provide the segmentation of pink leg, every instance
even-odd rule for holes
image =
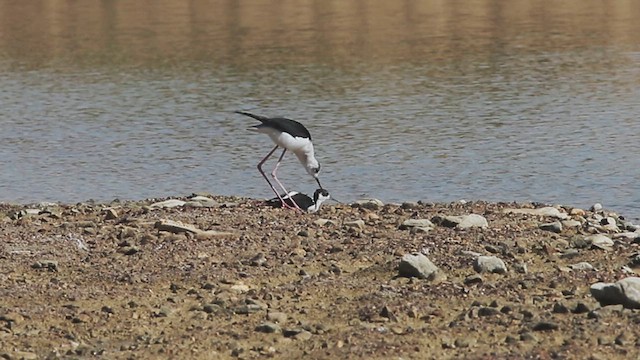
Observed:
[[[259,171],[264,178],[267,182],[272,190],[276,195],[283,205],[284,208],[290,208],[294,209],[296,208],[292,207],[286,203],[279,193],[272,184],[262,169],[262,166],[267,160],[278,148],[277,144],[258,164],[257,167]],[[281,156],[280,160],[283,157]]]
[[[286,152],[286,149],[284,149],[276,165],[271,174],[272,176],[280,187],[284,192],[286,194],[288,194],[288,192],[284,187],[282,183],[279,180],[276,175],[277,170]],[[291,197],[290,199],[291,203],[295,206],[292,207],[298,210],[302,210],[301,209]]]

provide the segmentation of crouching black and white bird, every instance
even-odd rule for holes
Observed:
[[[267,161],[280,146],[283,150],[271,174],[273,178],[285,194],[289,193],[277,177],[277,170],[287,150],[289,150],[295,154],[308,173],[314,178],[321,190],[322,188],[318,177],[320,170],[320,165],[315,157],[314,148],[309,131],[300,123],[294,120],[283,118],[271,118],[242,111],[236,111],[236,113],[250,117],[260,121],[261,123],[250,128],[252,130],[267,134],[276,145],[257,165],[259,171],[269,185],[280,201],[284,203],[286,207],[304,210],[295,199],[288,202],[283,202],[283,198],[275,188],[262,169],[262,165]]]
[[[330,199],[330,195],[328,191],[324,189],[317,189],[314,193],[312,198],[305,194],[294,191],[266,201],[266,205],[278,208],[284,207],[288,205],[292,207],[294,202],[303,210],[309,213],[316,213],[324,202]]]

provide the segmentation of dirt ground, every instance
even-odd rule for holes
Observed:
[[[442,204],[405,203],[401,204],[326,204],[317,214],[301,214],[290,210],[268,208],[256,199],[210,196],[211,200],[200,200],[167,209],[149,205],[166,199],[100,204],[86,203],[78,204],[0,205],[0,356],[8,359],[74,358],[131,359],[223,359],[227,358],[326,359],[590,359],[636,359],[640,352],[640,313],[617,305],[601,307],[590,293],[590,285],[599,281],[611,282],[633,275],[632,257],[638,252],[637,238],[629,235],[623,217],[607,212],[555,207],[570,218],[562,230],[546,231],[539,226],[556,221],[552,216],[506,213],[507,208],[532,209],[543,205],[477,202]],[[440,269],[440,276],[433,280],[397,276],[400,259],[408,253],[423,253]],[[430,228],[406,228],[403,221],[479,213],[487,219],[488,227],[461,228],[437,222]],[[506,273],[477,273],[473,265],[477,255],[497,256],[507,265]],[[582,237],[601,232],[615,240],[611,247],[582,246]],[[616,224],[601,225],[609,214]],[[587,261],[594,269],[574,266]]]

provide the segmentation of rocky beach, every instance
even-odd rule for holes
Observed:
[[[190,359],[339,359],[343,358],[408,359],[637,359],[640,347],[640,279],[635,277],[640,263],[640,226],[597,204],[587,210],[558,205],[474,202],[385,204],[372,198],[351,204],[326,203],[316,214],[302,214],[289,210],[266,207],[261,200],[200,194],[182,198],[71,204],[0,205],[0,356],[4,359],[157,359],[161,358]]]

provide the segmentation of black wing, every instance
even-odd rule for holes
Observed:
[[[260,127],[264,126],[268,127],[273,128],[282,132],[285,132],[295,137],[299,137],[311,139],[311,135],[307,128],[297,121],[285,118],[271,118],[242,111],[236,111],[236,113],[251,117],[261,122],[261,124],[255,127]]]

